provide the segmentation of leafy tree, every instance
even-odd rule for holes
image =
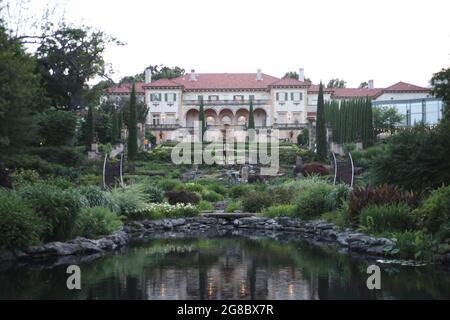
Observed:
[[[137,121],[136,98],[135,86],[133,83],[130,99],[129,110],[128,133],[128,158],[133,161],[137,155],[138,149],[137,140],[138,142]]]
[[[248,125],[248,129],[255,129],[254,113],[253,106],[253,102],[254,101],[250,100],[249,113]]]
[[[316,131],[317,156],[320,161],[325,161],[327,156],[327,144],[325,116],[324,104],[323,87],[322,82],[320,82],[317,107]]]
[[[327,88],[346,88],[346,81],[343,80],[345,79],[334,78],[329,81],[327,85]]]
[[[366,82],[362,82],[361,84],[360,82],[359,88],[368,88],[369,86],[370,85]]]
[[[77,121],[77,117],[73,112],[58,110],[51,110],[44,113],[41,117],[41,121],[39,122],[40,128],[39,132],[42,139],[43,145],[61,146],[71,144],[74,138]]]
[[[152,81],[154,81],[165,78],[167,79],[171,79],[179,77],[185,74],[185,69],[184,69],[180,67],[176,66],[172,68],[162,65],[150,65],[149,67],[151,71],[152,77]],[[138,75],[139,79],[140,79],[144,80],[144,73]],[[136,78],[138,76],[135,76],[135,80]]]
[[[298,74],[298,73],[294,71],[290,71],[286,73],[283,78],[290,78],[298,80],[299,75]]]
[[[90,28],[85,26],[77,28],[63,24],[59,29],[49,35],[45,35],[37,50],[36,56],[37,56],[42,79],[48,95],[54,106],[71,110],[77,109],[83,105],[83,91],[85,86],[88,81],[96,76],[107,76],[106,64],[103,57],[107,45],[112,44],[122,44],[114,38],[107,35],[101,31],[94,31]]]
[[[86,146],[90,151],[91,146],[94,141],[95,137],[95,126],[94,111],[92,106],[89,106],[88,110],[88,114],[87,114],[85,126],[86,126],[86,130],[85,139]]]
[[[450,110],[449,112],[450,104],[450,67],[434,74],[431,80],[432,89],[431,91],[433,95],[442,99],[445,105],[444,112],[444,117],[449,120],[450,116]]]
[[[34,59],[30,55],[26,53],[22,44],[17,40],[11,38],[8,32],[3,26],[2,21],[0,21],[0,145],[3,154],[18,148],[33,141],[35,136],[35,126],[34,115],[41,110],[43,105],[42,92],[39,85],[39,77],[35,72],[36,64]]]
[[[404,120],[404,116],[399,113],[395,107],[382,106],[380,107],[373,107],[373,120],[375,133],[378,134],[384,131],[389,131],[393,133],[396,127]]]
[[[99,105],[100,103],[100,99],[104,94],[104,90],[108,88],[113,85],[113,82],[109,80],[103,80],[91,87],[87,85],[84,86],[83,91],[83,103],[86,105]]]
[[[122,78],[119,82],[119,85],[136,83],[139,82],[144,82],[145,80],[145,78],[144,73],[140,73],[133,76],[126,76]]]

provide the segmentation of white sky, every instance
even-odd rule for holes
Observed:
[[[287,71],[296,71],[301,67],[305,68],[305,75],[315,82],[326,81],[334,77],[344,78],[350,86],[357,86],[360,82],[375,79],[375,87],[385,87],[401,80],[426,87],[433,73],[450,65],[450,0],[374,0],[370,1],[356,0],[292,0],[260,1],[238,0],[157,0],[66,0],[66,21],[76,23],[82,23],[99,28],[115,36],[128,45],[108,49],[105,60],[112,63],[116,72],[115,79],[140,72],[148,65],[161,64],[184,67],[187,71],[194,69],[198,72],[255,72],[260,67],[264,73],[280,77]],[[44,4],[45,0],[32,0],[31,10],[35,12]]]

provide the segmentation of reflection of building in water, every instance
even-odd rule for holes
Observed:
[[[259,266],[251,254],[246,254],[246,249],[235,246],[233,251],[218,257],[205,256],[201,253],[192,254],[186,268],[164,264],[152,270],[141,278],[141,283],[145,290],[145,299],[216,299],[220,300],[235,299],[318,299],[318,284],[317,277],[305,277],[300,267],[293,266],[273,267]]]

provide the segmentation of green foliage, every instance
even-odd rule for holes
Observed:
[[[293,216],[295,208],[295,206],[294,205],[286,204],[281,204],[283,205],[279,205],[271,206],[269,207],[264,209],[261,214],[264,216],[274,218],[274,217],[278,217]]]
[[[230,197],[234,199],[238,199],[238,198],[246,196],[249,192],[253,191],[254,188],[251,185],[247,184],[238,184],[229,188],[228,192]]]
[[[143,193],[145,197],[145,201],[148,203],[160,203],[164,201],[164,190],[163,190],[157,186],[149,184],[144,184],[142,190]]]
[[[430,82],[432,87],[431,94],[442,99],[444,103],[444,117],[449,120],[450,96],[450,66],[446,69],[442,69],[438,72],[434,74]]]
[[[389,132],[394,133],[396,127],[404,120],[404,116],[399,113],[396,107],[392,106],[391,107],[385,106],[379,107],[373,107],[373,117],[375,133],[377,134],[388,131]]]
[[[88,150],[90,150],[91,146],[94,142],[95,138],[95,123],[94,108],[91,106],[89,106],[87,116],[85,120],[85,143]]]
[[[72,110],[84,105],[82,100],[85,86],[88,81],[96,76],[102,76],[107,74],[106,66],[103,55],[107,46],[111,44],[121,44],[115,39],[107,35],[101,31],[94,31],[90,28],[85,26],[78,28],[61,24],[57,30],[46,36],[42,39],[36,54],[42,78],[52,105],[60,107],[64,107]]]
[[[309,145],[309,130],[306,128],[305,127],[297,137],[297,144],[304,147]]]
[[[204,108],[203,100],[200,100],[199,111],[199,118],[198,120],[201,125],[201,129],[202,139],[204,139],[204,135],[206,131],[206,124]]]
[[[36,134],[36,122],[33,116],[40,109],[42,102],[42,92],[39,85],[39,78],[35,72],[35,59],[28,54],[19,40],[11,38],[9,33],[0,23],[0,83],[3,83],[0,87],[0,145],[3,155],[32,142],[35,138]]]
[[[406,259],[427,260],[432,259],[435,253],[436,242],[431,236],[426,234],[421,231],[407,231],[403,232],[395,233],[395,237],[397,240],[395,246],[392,250],[386,253],[394,254],[400,258]]]
[[[122,224],[120,219],[117,214],[104,207],[93,207],[91,208],[86,208],[82,209],[80,214],[76,223],[76,234],[88,238],[97,238],[97,237],[110,234],[117,230]]]
[[[197,205],[198,210],[201,211],[210,211],[214,210],[214,205],[213,205],[209,202],[205,200],[201,200]]]
[[[417,207],[420,199],[419,195],[413,192],[407,192],[402,190],[395,186],[386,184],[375,188],[368,187],[360,188],[354,188],[349,197],[348,210],[349,216],[351,221],[356,222],[359,220],[359,215],[364,208],[373,205],[401,204],[402,203],[406,204],[413,208]]]
[[[114,108],[112,112],[112,120],[111,139],[111,143],[114,144],[118,142],[119,140],[119,128],[117,112],[115,108]]]
[[[36,183],[36,184],[25,186],[20,191],[21,196],[29,206],[33,208],[36,212],[46,223],[46,229],[42,238],[46,241],[64,241],[70,239],[73,235],[75,224],[80,212],[81,208],[86,205],[85,199],[78,191],[73,189],[63,190],[55,186],[44,183]]]
[[[347,202],[350,194],[352,190],[348,185],[344,184],[339,184],[335,186],[334,190],[332,190],[326,200],[330,202],[330,206],[337,206],[339,209],[343,203]]]
[[[134,212],[140,212],[146,208],[145,195],[135,188],[128,186],[123,188],[116,188],[111,190],[112,196],[119,209],[119,214],[122,215],[128,216]]]
[[[324,213],[336,209],[337,204],[330,201],[325,200],[330,199],[330,195],[334,188],[333,186],[323,181],[312,184],[300,192],[295,201],[294,215],[304,219],[308,219],[315,218]]]
[[[162,190],[166,191],[179,190],[181,187],[182,189],[182,184],[179,180],[173,179],[163,179],[159,181],[158,180],[157,184]]]
[[[95,207],[103,207],[108,209],[114,212],[120,212],[120,209],[113,196],[110,192],[103,190],[97,186],[85,186],[77,188],[80,194],[86,198],[87,202],[87,206],[92,208]]]
[[[370,178],[374,184],[388,183],[393,184],[408,190],[415,190],[422,191],[428,189],[437,188],[441,186],[450,184],[450,161],[447,160],[450,153],[450,123],[443,122],[436,127],[432,129],[421,126],[405,129],[388,139],[388,143],[385,152],[377,156],[371,161]]]
[[[150,161],[154,161],[164,163],[171,163],[171,148],[166,148],[162,146],[157,146],[157,147],[146,153],[145,152],[146,157],[145,160]]]
[[[224,197],[220,194],[214,191],[210,191],[208,190],[201,193],[202,200],[203,199],[207,201],[214,202],[216,202],[223,201]]]
[[[73,147],[63,146],[48,146],[50,147],[45,147],[29,148],[30,155],[31,154],[39,155],[38,156],[48,162],[72,167],[80,165],[83,161],[83,155],[79,149]]]
[[[78,177],[77,183],[80,185],[88,186],[92,185],[99,186],[102,184],[102,176],[94,174],[86,174]]]
[[[241,206],[242,206],[240,201],[229,201],[226,206],[224,211],[227,213],[233,213],[235,211],[241,211]]]
[[[411,208],[404,204],[387,204],[385,205],[375,205],[366,207],[361,211],[360,218],[360,224],[365,231],[371,233],[379,234],[379,233],[411,230],[415,228],[415,220]]]
[[[11,174],[11,176],[13,180],[13,184],[14,188],[19,188],[24,185],[28,184],[32,184],[38,182],[40,178],[40,177],[39,173],[35,170],[31,169],[25,169],[19,168]]]
[[[41,235],[44,229],[44,223],[40,217],[36,215],[33,209],[25,204],[21,198],[14,192],[5,190],[0,188],[0,249],[9,248],[24,248],[39,243]]]
[[[295,195],[295,193],[291,191],[293,190],[287,186],[283,185],[279,185],[274,187],[270,190],[273,200],[273,203],[282,205],[287,204],[291,204],[294,199]]]
[[[430,195],[424,202],[421,207],[415,210],[415,214],[416,214],[419,220],[421,225],[425,230],[425,231],[433,234],[438,233],[441,229],[441,227],[445,228],[450,222],[450,186],[442,187],[433,191]],[[443,231],[445,235],[444,228]]]
[[[270,193],[266,192],[251,192],[242,198],[242,203],[243,211],[252,213],[256,213],[260,212],[264,209],[272,205],[272,197]]]
[[[249,113],[249,115],[247,127],[249,129],[255,129],[254,113],[253,106],[253,102],[254,101],[250,100]]]
[[[138,141],[137,122],[136,98],[135,84],[133,84],[130,99],[129,109],[128,134],[128,144],[127,142],[128,157],[130,160],[134,160],[136,158],[138,150],[138,144],[137,146]]]
[[[77,116],[72,112],[60,110],[49,110],[41,115],[41,118],[39,123],[40,127],[39,131],[41,139],[42,145],[58,146],[69,145],[73,143],[74,138],[75,134],[75,130],[77,123]]]
[[[166,192],[166,196],[169,202],[169,204],[174,205],[181,203],[186,204],[194,204],[194,205],[199,203],[201,199],[200,195],[198,193],[182,190],[180,191],[172,191]]]
[[[327,152],[328,146],[327,147],[326,125],[325,110],[323,92],[323,87],[322,83],[320,83],[317,107],[316,133],[316,151],[319,161],[325,161],[327,157]]]

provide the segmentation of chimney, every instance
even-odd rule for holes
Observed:
[[[261,81],[262,79],[262,74],[261,69],[257,69],[256,79],[257,81]]]
[[[374,80],[369,80],[368,83],[368,88],[370,89],[374,89]]]
[[[197,80],[197,76],[194,69],[191,70],[191,71],[189,80],[191,81],[195,81]]]
[[[298,80],[302,82],[306,81],[305,80],[304,72],[304,68],[300,68],[299,71],[298,76]]]
[[[144,73],[145,83],[151,83],[152,77],[151,69],[149,67],[145,69]]]

